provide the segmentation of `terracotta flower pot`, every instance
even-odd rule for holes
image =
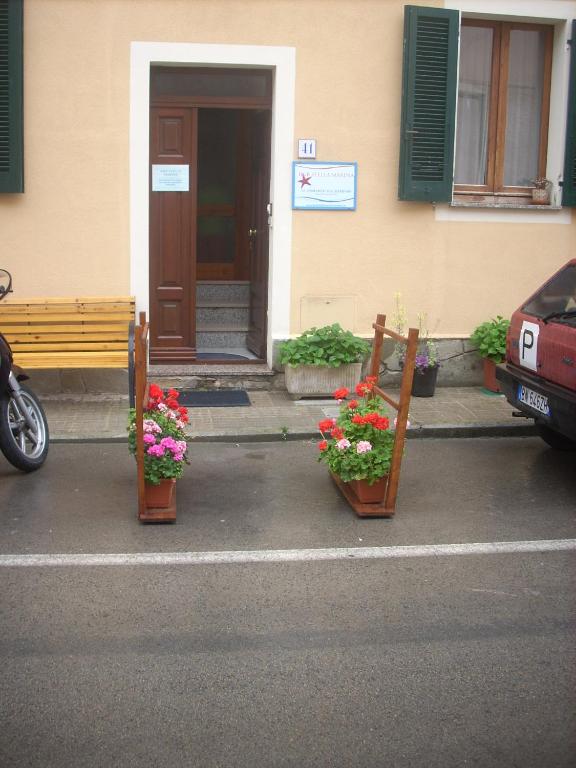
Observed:
[[[176,480],[172,478],[161,480],[160,484],[156,485],[146,482],[145,487],[145,493],[146,507],[150,509],[163,508],[167,508],[171,506],[176,484]]]
[[[347,483],[358,499],[362,503],[381,503],[384,498],[388,481],[388,474],[381,478],[371,485],[365,480],[352,480]]]
[[[499,383],[496,378],[496,365],[491,359],[484,358],[483,363],[483,369],[484,387],[490,391],[496,393],[500,393],[501,391]]]
[[[532,188],[532,200],[534,204],[543,205],[548,205],[550,202],[550,189],[547,187],[543,189],[541,188]]]

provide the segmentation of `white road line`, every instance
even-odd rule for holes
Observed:
[[[419,558],[434,557],[503,554],[538,553],[576,550],[576,539],[516,541],[408,546],[267,550],[148,553],[76,554],[10,554],[0,555],[0,566],[7,567],[84,566],[187,565],[208,565],[262,563],[303,562],[367,559]]]

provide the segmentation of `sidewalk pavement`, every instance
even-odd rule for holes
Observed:
[[[249,391],[250,407],[189,408],[190,421],[187,432],[191,440],[206,441],[224,440],[234,442],[319,438],[317,423],[324,418],[338,415],[338,405],[331,399],[293,401],[286,392]],[[412,398],[410,406],[410,428],[407,437],[434,437],[519,436],[534,434],[533,421],[512,416],[513,409],[502,395],[495,395],[480,387],[446,387],[437,389],[433,398]],[[105,440],[109,441],[126,440],[128,399],[117,395],[60,395],[43,397],[42,401],[47,415],[52,442]],[[391,390],[387,393],[394,397],[396,393]]]

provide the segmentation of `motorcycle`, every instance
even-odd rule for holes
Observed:
[[[11,348],[5,337],[0,332],[0,449],[6,458],[14,467],[25,472],[31,472],[41,467],[47,456],[49,445],[49,432],[47,420],[43,409],[36,395],[27,386],[20,384],[29,378],[19,367],[14,365]],[[12,278],[8,271],[0,269],[0,300],[4,299],[12,290]]]

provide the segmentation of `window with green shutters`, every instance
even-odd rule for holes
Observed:
[[[22,97],[23,85],[23,68],[22,64],[23,48],[22,0],[0,0],[0,192],[23,192],[23,101]]]
[[[466,42],[464,62],[460,61],[460,93],[458,81],[461,14],[455,10],[405,5],[399,180],[399,200],[438,202],[465,201],[495,203],[512,201],[522,203],[522,198],[529,197],[534,176],[545,176],[547,161],[548,125],[553,26],[498,20],[464,20],[464,31],[473,38]],[[563,206],[576,206],[576,28],[573,21],[571,64],[562,202]],[[492,34],[488,55],[479,55],[478,35]],[[484,67],[484,71],[475,71],[474,67]],[[456,136],[456,112],[459,116]]]
[[[563,206],[576,206],[576,21],[572,21],[571,49],[571,63],[568,108],[568,116],[566,136],[566,144],[564,174],[562,202]]]
[[[451,10],[406,5],[404,21],[403,83],[400,154],[399,195],[400,200],[449,201],[452,195],[455,116],[456,102],[459,12]]]

